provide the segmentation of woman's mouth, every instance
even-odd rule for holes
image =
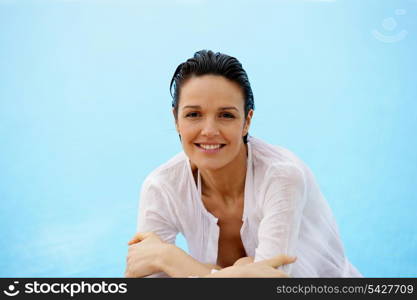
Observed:
[[[209,144],[195,143],[195,144],[199,150],[205,153],[216,153],[220,151],[225,145],[226,144]]]

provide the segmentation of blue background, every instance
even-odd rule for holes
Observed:
[[[417,1],[362,1],[266,0],[254,1],[158,0],[154,1],[0,0],[0,277],[118,277],[124,275],[127,241],[135,234],[139,192],[142,181],[149,172],[181,150],[171,113],[168,85],[176,66],[201,48],[219,51],[238,57],[248,73],[254,91],[256,108],[250,134],[290,149],[310,166],[336,217],[348,257],[366,277],[417,277],[417,271],[417,138]],[[185,240],[180,236],[176,242],[186,250]]]

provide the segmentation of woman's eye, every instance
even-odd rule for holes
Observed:
[[[234,118],[234,115],[230,113],[222,113],[221,116],[225,118]]]
[[[196,112],[193,112],[186,114],[186,117],[190,118],[194,118],[199,116],[200,115]]]

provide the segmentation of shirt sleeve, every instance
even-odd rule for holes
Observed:
[[[159,236],[164,242],[174,244],[178,231],[175,220],[175,210],[169,198],[168,190],[160,183],[156,180],[152,179],[147,179],[144,183],[141,191],[139,203],[139,209],[137,227],[137,232],[153,232]]]
[[[283,165],[279,166],[271,166],[270,175],[266,178],[264,199],[262,209],[262,216],[258,230],[258,246],[255,251],[255,262],[261,260],[268,259],[280,254],[292,256],[296,256],[295,252],[305,199],[305,182],[304,175],[301,169],[295,165]],[[291,264],[280,267],[280,269],[290,275],[292,264]]]
[[[166,243],[174,244],[178,230],[175,221],[175,210],[170,200],[168,190],[163,185],[152,179],[147,179],[144,183],[140,194],[138,220],[137,225],[137,232],[153,232],[159,236]],[[164,277],[168,277],[168,275],[162,272],[147,276],[147,278]]]

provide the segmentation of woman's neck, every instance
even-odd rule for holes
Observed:
[[[226,204],[235,202],[236,200],[241,198],[244,193],[246,175],[247,165],[247,155],[248,150],[246,144],[244,144],[235,159],[221,169],[214,170],[200,169],[201,183],[202,192],[204,196],[215,197],[223,200]]]

